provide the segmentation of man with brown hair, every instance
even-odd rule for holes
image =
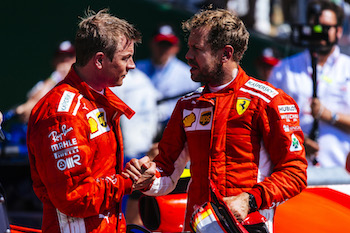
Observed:
[[[189,223],[194,209],[213,199],[210,194],[210,180],[214,183],[233,214],[251,232],[269,232],[263,222],[253,227],[246,222],[248,216],[251,221],[258,210],[268,219],[267,225],[269,230],[273,230],[272,219],[277,205],[298,194],[306,187],[306,171],[307,165],[303,145],[303,134],[299,126],[299,120],[287,121],[285,117],[289,114],[298,114],[298,107],[293,99],[280,90],[267,83],[248,76],[239,65],[248,43],[249,35],[241,20],[227,10],[206,10],[200,12],[184,23],[183,28],[189,32],[187,59],[191,69],[191,77],[193,81],[205,83],[204,89],[184,97],[179,100],[159,144],[159,155],[151,163],[147,157],[132,160],[126,165],[125,176],[135,180],[152,171],[153,167],[143,172],[141,165],[157,163],[157,177],[150,187],[144,193],[148,195],[164,195],[171,191],[174,187],[186,163],[190,159],[191,180],[188,189],[188,201],[184,229],[190,230]],[[188,147],[188,154],[181,153],[184,147]],[[140,185],[143,181],[137,181]]]
[[[314,28],[321,27],[321,31],[327,34],[328,41],[323,34],[316,34],[316,37],[304,42],[308,42],[308,49],[302,52],[283,59],[274,69],[268,80],[270,83],[283,90],[295,99],[301,111],[300,118],[300,123],[305,136],[305,147],[307,156],[312,164],[322,167],[345,167],[347,155],[350,149],[350,92],[349,88],[350,80],[350,57],[341,52],[338,42],[341,38],[343,33],[343,28],[344,12],[342,8],[331,1],[323,0],[308,1],[307,13],[306,17],[310,26]]]
[[[120,209],[120,204],[123,195],[131,192],[133,187],[132,181],[119,176],[123,165],[123,144],[119,123],[122,113],[129,118],[135,113],[107,87],[122,85],[124,79],[129,70],[135,68],[133,57],[135,43],[140,42],[141,37],[138,31],[126,21],[110,15],[105,9],[96,14],[90,11],[86,17],[80,22],[76,35],[76,60],[66,78],[48,93],[33,109],[28,126],[28,149],[34,190],[36,194],[43,203],[43,221],[42,228],[43,232],[125,232],[125,222]]]

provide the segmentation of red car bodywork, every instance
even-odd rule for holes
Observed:
[[[350,185],[338,186],[308,187],[300,194],[277,207],[275,218],[274,233],[304,233],[317,232],[321,233],[338,232],[344,232],[344,229],[348,229],[350,221],[350,195],[348,195],[350,189]],[[150,230],[160,232],[181,232],[183,226],[187,194],[183,193],[180,194],[170,194],[166,196],[158,197],[146,197],[154,201],[152,209],[145,209],[144,201],[140,206],[141,213],[147,214],[148,218],[143,218],[145,226]],[[159,209],[159,215],[158,219],[154,219],[155,213],[154,205],[156,202]],[[153,221],[153,226],[149,228],[149,221]],[[345,190],[345,192],[337,191],[336,189]],[[158,229],[155,226],[157,221],[158,221]]]

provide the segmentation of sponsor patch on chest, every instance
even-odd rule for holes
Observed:
[[[214,108],[211,107],[207,108],[195,108],[192,110],[188,110],[184,109],[183,112],[183,124],[185,131],[206,130],[211,130],[212,123],[213,117],[213,109]]]
[[[98,108],[86,114],[90,128],[90,139],[92,139],[105,133],[110,131],[110,128],[107,123],[107,118],[105,110],[102,108]]]

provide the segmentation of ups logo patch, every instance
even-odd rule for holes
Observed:
[[[101,126],[106,127],[107,125],[106,121],[105,120],[105,116],[104,112],[98,112],[96,115],[98,119]]]
[[[211,117],[211,111],[205,111],[207,112],[202,112],[201,114],[199,123],[204,126],[210,123]]]

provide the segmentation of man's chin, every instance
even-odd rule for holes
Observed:
[[[123,82],[123,80],[120,81],[111,85],[110,87],[122,86]]]
[[[317,53],[321,55],[327,55],[331,53],[333,48],[333,46],[328,45],[326,46],[320,46],[322,47],[318,48]]]
[[[202,82],[201,78],[200,77],[200,76],[192,74],[191,73],[191,77],[192,81],[197,82]]]

